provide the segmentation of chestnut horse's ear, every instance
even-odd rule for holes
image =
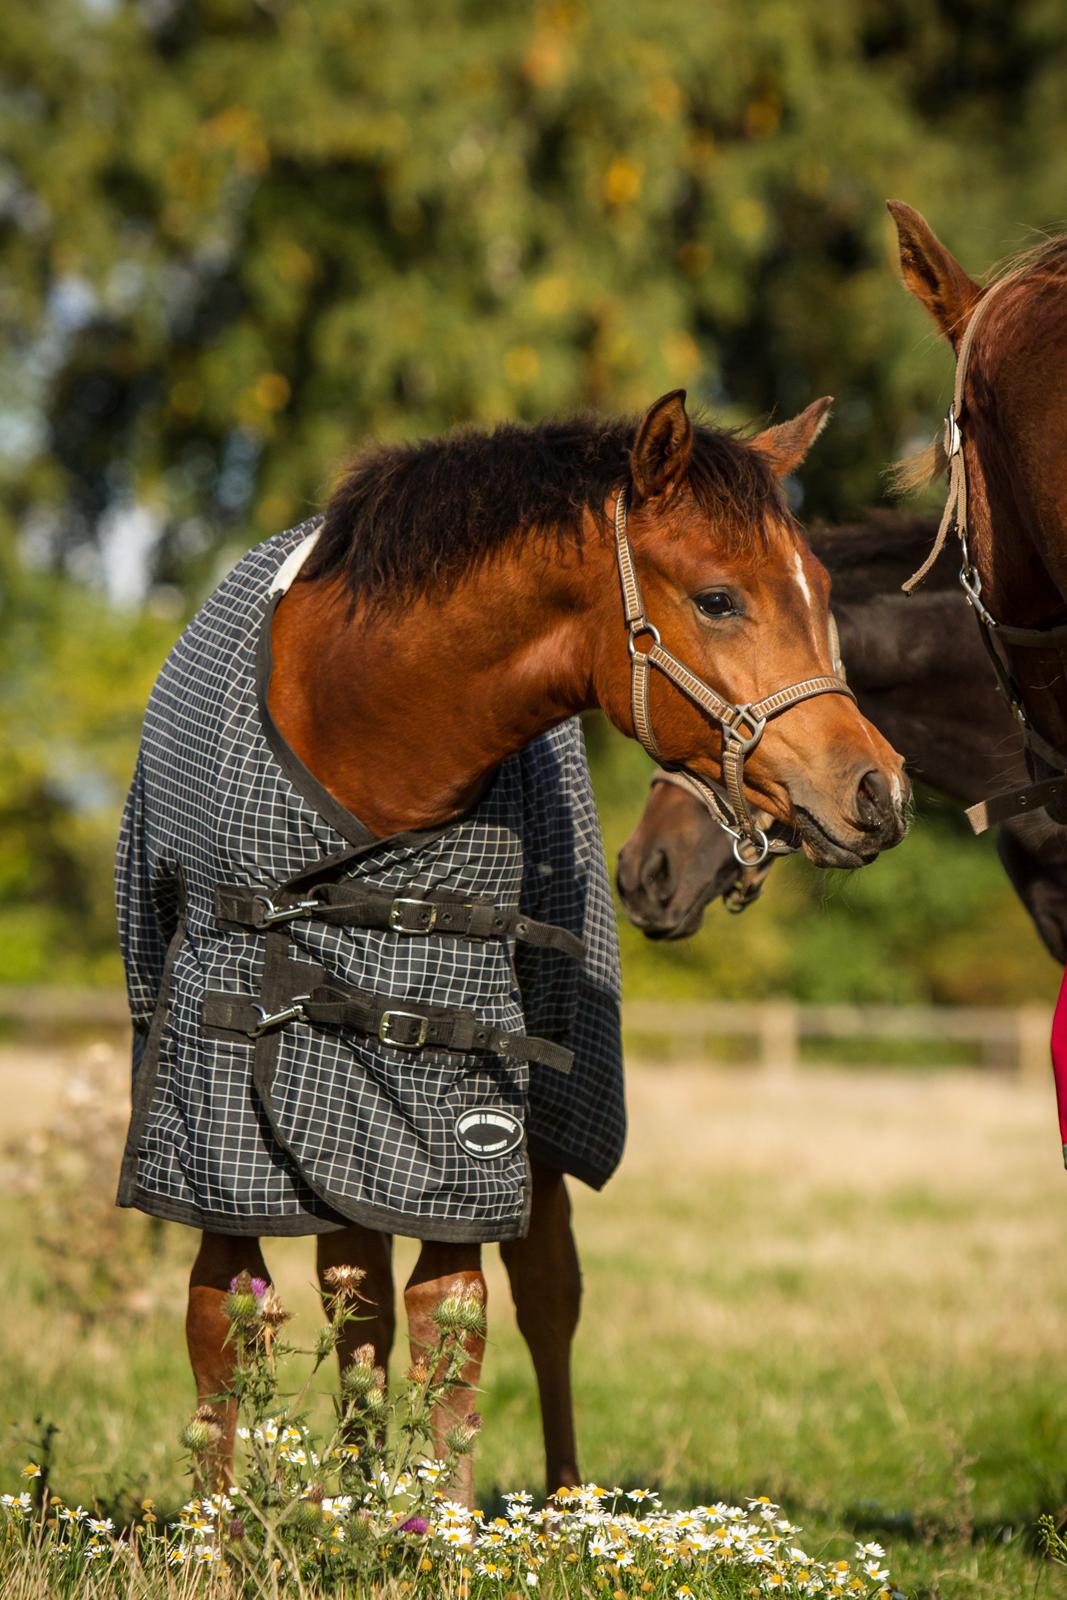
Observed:
[[[748,445],[763,455],[776,476],[784,477],[798,468],[826,424],[834,398],[827,396],[812,403],[805,410],[789,421],[768,428],[747,441]]]
[[[662,396],[648,409],[639,426],[630,454],[632,476],[638,498],[642,500],[665,494],[675,487],[687,470],[693,443],[693,428],[685,408],[686,390],[679,389]]]
[[[970,315],[982,292],[981,287],[971,279],[962,266],[940,241],[920,214],[902,201],[890,200],[885,202],[897,228],[902,274],[905,287],[918,298],[932,316],[942,334],[957,346]]]

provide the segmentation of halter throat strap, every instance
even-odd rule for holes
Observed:
[[[743,866],[759,866],[770,853],[787,854],[798,847],[790,838],[772,837],[756,823],[744,790],[744,760],[758,746],[768,722],[799,703],[829,692],[856,699],[841,676],[820,674],[794,683],[751,703],[732,703],[689,668],[663,645],[658,629],[648,620],[627,529],[628,517],[627,488],[617,492],[614,511],[615,544],[631,665],[631,712],[635,736],[656,763],[667,766],[654,736],[649,699],[650,673],[656,670],[722,729],[722,792],[706,778],[679,764],[670,764],[726,831],[734,837],[734,854]]]

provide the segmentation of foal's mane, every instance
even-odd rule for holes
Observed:
[[[628,481],[637,420],[582,417],[533,425],[504,423],[489,431],[462,428],[448,436],[409,443],[371,445],[355,459],[331,495],[317,543],[300,576],[304,580],[340,578],[360,602],[402,600],[448,586],[516,541],[580,539],[586,510],[603,523],[603,509],[612,491]],[[696,423],[687,484],[699,507],[716,518],[716,530],[733,550],[765,540],[766,513],[784,508],[780,490],[768,464],[735,433]]]

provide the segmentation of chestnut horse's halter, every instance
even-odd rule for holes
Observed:
[[[651,758],[672,770],[673,777],[700,799],[733,840],[735,857],[743,867],[762,865],[769,855],[790,853],[798,847],[786,838],[771,837],[756,823],[744,791],[744,761],[760,742],[768,722],[791,707],[822,694],[842,694],[856,700],[842,676],[818,675],[796,682],[757,701],[737,704],[728,701],[663,646],[659,632],[647,618],[627,530],[627,492],[624,486],[617,494],[614,515],[615,540],[631,666],[631,708],[635,735]],[[721,764],[725,796],[708,780],[680,765],[664,763],[653,732],[649,702],[649,677],[654,666],[689,700],[722,728]],[[646,635],[652,643],[639,650],[637,641]]]
[[[1023,695],[998,644],[1025,648],[1061,650],[1067,649],[1067,623],[1027,629],[998,621],[990,612],[981,597],[981,576],[972,562],[969,548],[968,494],[962,423],[965,414],[964,389],[976,331],[990,302],[1000,289],[1026,275],[1024,266],[995,282],[974,308],[958,351],[953,399],[946,417],[942,448],[948,464],[949,482],[946,504],[932,550],[920,568],[901,587],[909,596],[924,580],[943,549],[950,532],[954,529],[960,542],[962,562],[958,580],[973,611],[1000,690],[1020,726],[1026,749],[1054,770],[1057,776],[1001,793],[967,808],[966,814],[976,834],[993,824],[1042,807],[1067,792],[1067,757],[1034,728],[1025,707]]]

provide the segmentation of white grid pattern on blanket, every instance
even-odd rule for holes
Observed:
[[[275,1137],[251,1079],[252,1045],[203,1038],[199,1018],[205,989],[258,997],[265,949],[260,935],[222,930],[212,909],[218,883],[274,886],[346,848],[346,841],[293,785],[266,742],[256,703],[256,644],[275,571],[314,524],[305,524],[250,551],[191,621],[164,666],[149,703],[138,762],[123,821],[116,871],[120,929],[133,1021],[146,1028],[158,1004],[165,953],[176,923],[179,873],[185,890],[185,931],[175,956],[155,1085],[136,1143],[136,1169],[126,1201],[218,1229],[236,1221],[299,1231],[300,1219],[355,1219],[431,1237],[442,1227],[487,1239],[512,1236],[521,1226],[526,1197],[524,1151],[489,1161],[470,1156],[454,1138],[457,1117],[474,1105],[504,1107],[524,1118],[533,1153],[599,1185],[618,1164],[625,1131],[618,1018],[618,961],[613,909],[578,722],[565,723],[505,762],[475,814],[430,842],[382,842],[344,870],[341,877],[415,894],[442,888],[482,896],[569,928],[587,942],[585,967],[556,952],[448,936],[421,938],[302,922],[291,925],[290,958],[315,962],[347,983],[420,1005],[470,1008],[492,1025],[560,1038],[577,1052],[571,1075],[492,1057],[394,1049],[361,1034],[294,1023],[283,1029],[270,1097]]]

